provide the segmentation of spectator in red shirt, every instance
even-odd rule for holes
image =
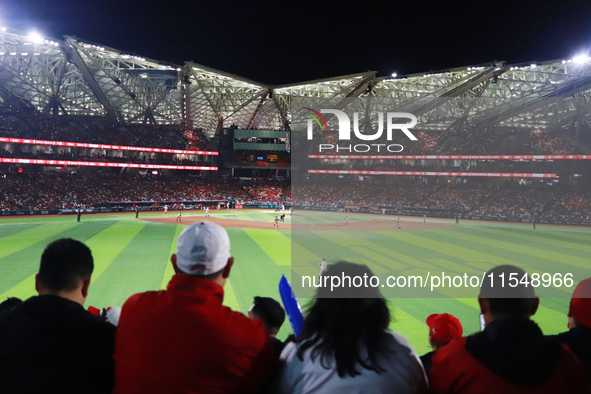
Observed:
[[[115,358],[116,366],[116,384],[115,393],[250,393],[259,390],[267,380],[276,359],[271,340],[262,321],[249,318],[222,305],[224,292],[223,287],[228,278],[234,261],[230,251],[230,242],[227,232],[219,225],[209,222],[200,222],[186,227],[178,238],[177,253],[172,255],[171,260],[176,272],[165,291],[141,293],[130,297],[123,306],[117,333]]]
[[[518,394],[589,393],[589,385],[584,368],[567,348],[546,338],[538,326],[529,319],[537,310],[539,302],[532,287],[524,284],[532,281],[521,268],[508,265],[495,267],[487,273],[478,300],[486,325],[484,331],[468,337],[455,338],[448,344],[439,349],[432,359],[432,368],[429,379],[431,393],[484,394],[493,393]],[[509,283],[514,283],[511,278],[518,278],[516,287],[509,287]],[[504,288],[501,284],[501,275],[505,275]]]
[[[431,360],[433,355],[443,346],[450,342],[454,338],[463,336],[463,328],[459,319],[450,314],[443,313],[441,314],[432,314],[425,320],[429,328],[429,343],[432,349],[432,351],[420,357],[423,366],[427,374],[429,374],[431,370]]]

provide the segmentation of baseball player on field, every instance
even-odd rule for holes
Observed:
[[[277,215],[274,220],[274,222],[273,226],[278,228],[279,226],[279,218]]]
[[[209,218],[210,214],[209,213],[209,207],[206,207],[205,216],[207,218]]]
[[[181,212],[179,212],[176,218],[176,222],[177,221],[181,222]]]
[[[400,231],[401,227],[401,220],[402,219],[398,218],[397,223],[398,228]]]
[[[426,219],[427,219],[425,214],[424,217],[424,224],[426,224]]]
[[[164,213],[166,216],[168,209],[168,205],[164,205]]]
[[[347,215],[344,217],[344,225],[348,225],[349,219]]]

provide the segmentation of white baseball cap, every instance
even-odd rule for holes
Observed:
[[[220,225],[210,222],[200,222],[187,226],[181,233],[177,242],[176,263],[178,268],[185,273],[198,276],[206,276],[217,272],[223,269],[227,264],[228,260],[231,256],[230,249],[230,239],[225,229]]]

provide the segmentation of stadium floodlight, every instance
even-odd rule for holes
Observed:
[[[32,32],[26,37],[29,39],[34,43],[36,44],[40,44],[44,42],[44,40],[42,36],[38,33],[36,32]]]
[[[397,77],[397,73],[392,73],[392,77]]]
[[[581,64],[588,62],[591,58],[586,54],[580,54],[572,58],[572,60],[574,63]]]

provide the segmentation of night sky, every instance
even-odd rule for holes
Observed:
[[[1,0],[0,5],[0,24],[27,32],[34,29],[45,36],[56,38],[71,35],[146,57],[180,64],[188,60],[268,84],[285,84],[374,70],[380,75],[419,73],[500,60],[513,63],[571,58],[575,53],[591,48],[591,1],[478,1],[348,1],[335,2],[271,1],[211,1],[37,0]]]

